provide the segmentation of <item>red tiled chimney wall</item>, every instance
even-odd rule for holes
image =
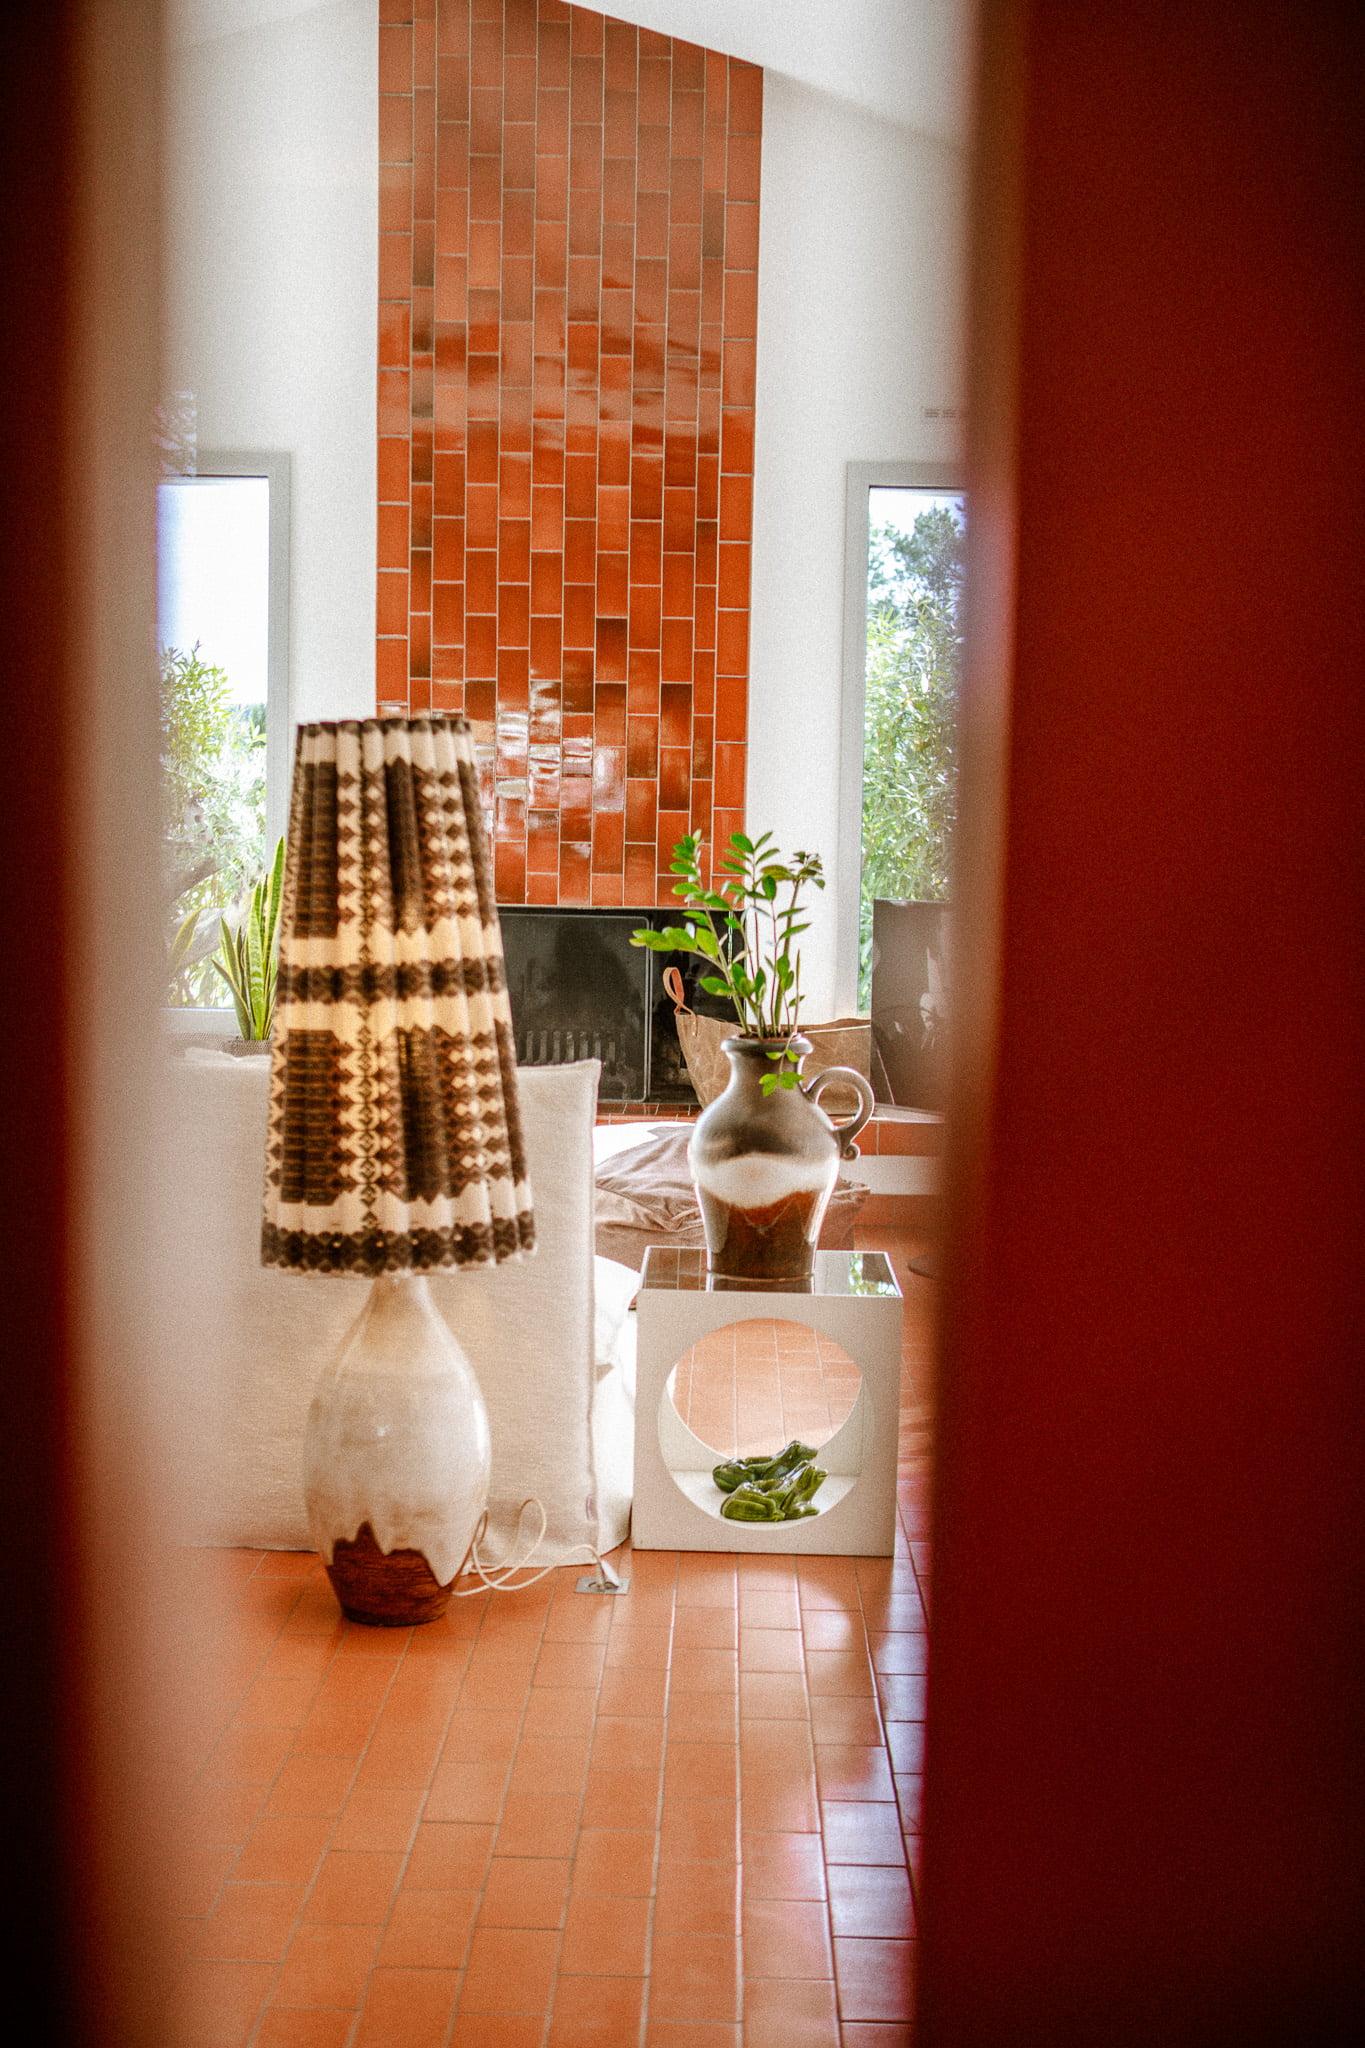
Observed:
[[[502,901],[642,906],[671,901],[670,847],[687,830],[703,829],[712,844],[743,825],[762,72],[756,67],[554,0],[380,0],[377,700],[381,709],[464,711],[475,726]]]

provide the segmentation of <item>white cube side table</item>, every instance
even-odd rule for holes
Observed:
[[[632,1542],[635,1548],[799,1554],[890,1555],[895,1548],[903,1300],[889,1260],[879,1252],[817,1251],[812,1289],[804,1293],[709,1283],[704,1250],[654,1247],[647,1252],[636,1307],[638,1330]],[[699,1339],[724,1326],[756,1318],[789,1319],[838,1341],[861,1370],[861,1384],[849,1417],[819,1451],[818,1462],[829,1475],[815,1498],[817,1515],[788,1522],[754,1523],[725,1520],[719,1512],[725,1498],[711,1476],[721,1457],[683,1422],[672,1400],[668,1379],[680,1357]]]

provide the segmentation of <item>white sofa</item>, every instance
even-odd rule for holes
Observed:
[[[269,1061],[194,1051],[167,1063],[168,1214],[162,1342],[176,1363],[183,1391],[175,1426],[190,1541],[250,1546],[308,1548],[300,1475],[302,1434],[316,1376],[359,1311],[368,1283],[361,1278],[296,1275],[262,1268],[258,1255]],[[594,1254],[593,1138],[599,1065],[592,1061],[522,1072],[520,1094],[537,1228],[535,1255],[499,1268],[432,1276],[434,1296],[477,1370],[489,1411],[493,1454],[488,1551],[505,1552],[523,1499],[537,1497],[547,1510],[548,1530],[539,1562],[584,1544],[601,1552],[622,1542],[628,1530],[633,1462],[633,1319],[627,1313],[639,1276]]]

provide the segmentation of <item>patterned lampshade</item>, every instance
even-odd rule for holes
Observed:
[[[501,941],[470,732],[465,719],[432,716],[305,724],[299,728],[287,844],[271,1084],[262,1255],[264,1264],[307,1271],[366,1274],[500,1263],[533,1247],[534,1226],[517,1105],[515,1060]]]

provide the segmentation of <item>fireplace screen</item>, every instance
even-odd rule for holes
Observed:
[[[630,934],[642,926],[675,922],[677,913],[507,906],[500,909],[510,999],[519,1063],[529,1066],[596,1058],[603,1064],[599,1095],[602,1101],[696,1102],[677,1040],[672,1004],[662,989],[662,973],[672,963],[682,971],[689,1006],[719,1015],[725,1012],[695,988],[701,963],[690,955],[658,955],[630,945]]]

